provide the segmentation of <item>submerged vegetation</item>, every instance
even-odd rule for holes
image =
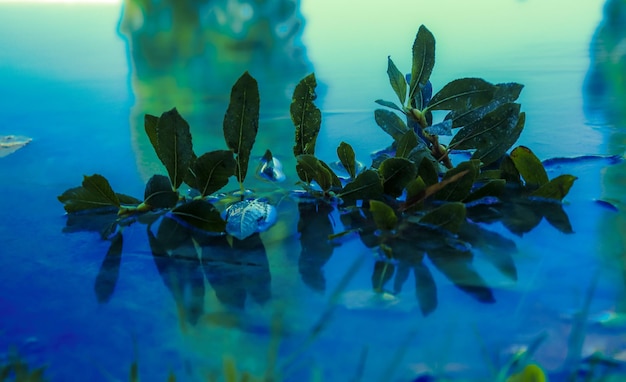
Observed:
[[[399,103],[378,99],[377,104],[390,108],[374,111],[375,122],[394,140],[389,147],[373,155],[371,166],[363,166],[350,143],[340,142],[337,148],[338,166],[316,157],[316,143],[323,117],[315,102],[316,77],[312,73],[301,80],[294,90],[290,111],[295,130],[293,153],[297,162],[294,174],[283,174],[280,163],[268,149],[260,162],[256,175],[269,182],[290,181],[302,189],[285,191],[277,185],[275,193],[297,200],[300,219],[297,228],[302,248],[299,267],[303,282],[314,290],[323,291],[326,285],[321,270],[337,245],[354,234],[375,254],[371,288],[378,293],[399,294],[410,273],[414,273],[416,296],[421,312],[426,316],[437,308],[437,289],[428,262],[470,296],[486,304],[496,301],[490,287],[472,265],[476,249],[504,276],[515,281],[518,275],[512,255],[516,243],[480,224],[499,221],[516,236],[526,234],[544,219],[558,230],[567,233],[574,232],[561,204],[577,177],[565,174],[550,180],[542,163],[527,146],[514,146],[527,121],[517,100],[524,86],[516,83],[492,84],[480,78],[463,78],[451,81],[434,94],[430,78],[435,62],[435,38],[425,26],[420,27],[414,43],[410,74],[405,75],[389,57],[387,75]],[[225,148],[197,155],[188,124],[175,107],[159,116],[145,115],[145,131],[168,176],[155,174],[148,180],[142,200],[115,192],[103,175],[85,176],[81,186],[69,189],[58,197],[68,214],[67,231],[94,230],[111,243],[94,287],[99,301],[107,302],[114,292],[122,253],[124,228],[135,223],[146,224],[148,240],[157,268],[178,304],[184,305],[185,289],[202,290],[185,311],[188,322],[196,323],[202,314],[205,276],[221,302],[230,307],[243,308],[247,294],[261,305],[271,297],[268,260],[259,233],[270,228],[276,221],[276,203],[245,188],[252,152],[259,127],[259,93],[256,80],[246,71],[233,86],[223,122]],[[498,381],[546,381],[544,373],[526,353],[497,374]],[[232,277],[239,283],[235,294],[216,277],[225,270],[221,262],[233,268]],[[238,380],[233,361],[224,361],[224,379]],[[344,229],[337,233],[330,219],[332,213],[339,212]],[[240,188],[228,194],[218,194],[233,178]],[[435,120],[435,110],[446,112],[442,120]],[[187,259],[184,265],[177,264],[180,258]]]

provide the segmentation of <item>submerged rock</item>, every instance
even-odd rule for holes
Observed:
[[[0,136],[0,158],[8,155],[13,153],[23,147],[27,144],[33,140],[28,137],[23,136],[9,135]]]

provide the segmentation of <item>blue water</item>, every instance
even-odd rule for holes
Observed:
[[[476,76],[495,82],[517,81],[526,85],[520,99],[528,121],[519,143],[530,146],[540,158],[623,155],[625,119],[611,105],[624,94],[608,86],[598,95],[585,87],[595,62],[590,48],[602,19],[602,1],[590,1],[576,9],[564,2],[480,1],[450,14],[451,1],[425,5],[399,1],[354,7],[305,0],[301,5],[303,28],[292,41],[279,40],[264,56],[247,55],[245,46],[217,54],[190,39],[173,53],[166,37],[159,46],[134,23],[125,24],[120,5],[34,4],[0,4],[0,102],[4,115],[0,123],[0,135],[17,134],[34,138],[26,147],[0,160],[0,314],[0,361],[12,345],[33,365],[45,365],[50,380],[127,380],[132,360],[137,360],[142,381],[165,380],[172,370],[180,380],[196,380],[221,371],[223,355],[232,357],[240,369],[262,376],[272,347],[272,322],[279,322],[281,332],[277,366],[289,380],[307,380],[317,373],[325,380],[348,380],[355,375],[363,349],[368,349],[363,380],[411,380],[424,371],[488,379],[490,365],[480,348],[503,357],[545,332],[549,336],[534,357],[546,370],[556,373],[564,363],[574,313],[580,309],[596,275],[600,275],[591,304],[588,336],[583,349],[584,357],[597,350],[613,356],[626,350],[625,326],[607,329],[592,319],[603,312],[625,313],[623,167],[603,158],[549,165],[549,177],[569,172],[579,178],[563,205],[575,233],[563,234],[544,219],[535,229],[519,238],[497,222],[485,226],[516,243],[517,282],[500,274],[478,250],[473,265],[492,288],[496,304],[482,304],[460,290],[426,259],[437,289],[438,307],[424,318],[417,303],[412,275],[397,296],[374,294],[370,280],[375,259],[356,236],[347,236],[317,265],[300,265],[303,242],[299,239],[297,201],[288,198],[279,205],[279,223],[261,236],[265,252],[249,255],[260,267],[224,265],[219,272],[193,262],[154,263],[144,226],[136,223],[124,230],[124,247],[116,287],[108,303],[98,303],[94,285],[109,244],[93,232],[63,233],[67,218],[56,196],[94,172],[106,176],[116,191],[142,197],[145,179],[161,169],[143,133],[143,113],[158,114],[176,105],[192,126],[197,152],[224,147],[220,129],[231,83],[247,68],[258,78],[262,100],[261,125],[255,151],[259,157],[267,147],[291,167],[292,127],[288,115],[290,94],[298,79],[314,70],[320,84],[318,101],[324,118],[317,154],[330,162],[340,140],[350,141],[365,164],[370,153],[392,142],[373,122],[374,98],[393,99],[385,74],[387,54],[404,70],[409,71],[410,47],[419,24],[426,23],[437,39],[437,62],[432,80],[436,89],[457,77]],[[313,216],[337,233],[343,229],[337,212]],[[323,331],[308,345],[308,335],[325,311],[333,312]],[[361,265],[335,300],[331,294],[356,260]],[[142,48],[164,47],[152,61]],[[609,199],[617,208],[605,208],[597,199]],[[236,320],[224,318],[223,312],[235,312]],[[330,251],[323,243],[312,252]],[[171,286],[186,284],[184,293]],[[397,348],[405,353],[395,361]],[[384,374],[391,364],[394,376]]]

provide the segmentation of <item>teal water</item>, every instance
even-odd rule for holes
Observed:
[[[136,4],[0,4],[0,104],[5,115],[0,124],[0,135],[16,134],[34,138],[27,146],[0,160],[0,206],[4,216],[0,225],[0,360],[12,345],[33,365],[47,365],[46,376],[53,381],[127,379],[131,362],[137,358],[142,381],[165,380],[171,370],[182,380],[200,380],[221,371],[223,355],[232,357],[239,368],[257,375],[264,373],[272,347],[273,321],[282,329],[277,364],[288,380],[308,380],[318,373],[325,380],[348,380],[356,375],[363,349],[368,349],[362,380],[414,380],[424,371],[489,381],[490,364],[482,349],[503,358],[547,333],[534,359],[560,381],[575,317],[597,275],[582,356],[598,351],[624,361],[626,328],[619,320],[605,321],[624,313],[624,165],[603,157],[624,154],[624,54],[625,22],[614,12],[603,16],[601,0],[574,7],[563,1],[480,1],[463,6],[449,0],[431,4],[396,1],[363,4],[303,1],[298,8],[268,8],[270,17],[250,20],[222,14],[199,2],[196,7],[175,9],[175,16],[157,6],[141,17]],[[512,235],[500,222],[483,226],[516,246],[511,253],[518,279],[507,278],[490,263],[487,251],[477,249],[473,265],[490,287],[496,303],[484,304],[458,288],[429,260],[421,270],[430,273],[437,291],[437,309],[424,317],[416,298],[415,280],[411,274],[398,293],[375,294],[370,281],[376,260],[356,236],[348,236],[335,247],[322,240],[328,232],[342,231],[341,218],[336,211],[313,210],[288,197],[279,204],[279,223],[256,238],[255,251],[215,251],[211,262],[154,260],[144,226],[136,224],[124,230],[124,251],[119,265],[102,266],[109,244],[93,232],[63,232],[67,219],[56,196],[80,183],[83,174],[99,173],[107,177],[116,191],[141,197],[145,182],[154,171],[163,172],[143,132],[143,113],[159,114],[175,105],[191,125],[197,152],[224,147],[220,125],[233,81],[246,69],[260,81],[261,122],[255,152],[259,157],[269,147],[293,174],[292,127],[288,114],[291,92],[300,78],[314,70],[319,81],[318,102],[324,118],[316,155],[331,162],[342,139],[354,145],[359,159],[367,165],[370,153],[392,142],[374,123],[375,98],[393,99],[385,72],[388,54],[403,71],[408,71],[412,39],[423,22],[437,38],[437,61],[432,79],[435,89],[455,78],[478,75],[492,82],[518,82],[526,85],[520,100],[528,119],[519,143],[531,147],[541,159],[594,155],[593,159],[556,162],[548,166],[550,178],[568,172],[579,178],[563,205],[575,233],[565,235],[545,220],[524,236]],[[108,297],[97,280],[102,268],[117,283]],[[327,310],[333,313],[318,336],[308,345],[309,333]],[[357,260],[360,265],[336,299],[332,294]],[[220,257],[248,256],[235,264]],[[608,200],[617,208],[606,208],[598,199]]]

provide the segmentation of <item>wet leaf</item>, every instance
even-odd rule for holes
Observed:
[[[112,239],[107,253],[100,267],[100,269],[96,278],[94,288],[99,303],[105,303],[109,301],[115,289],[119,276],[119,270],[121,262],[121,258],[123,247],[123,236],[119,231]]]
[[[439,227],[454,233],[458,232],[461,226],[465,222],[466,214],[466,209],[464,203],[452,202],[451,203],[447,203],[430,211],[419,220],[419,223]]]
[[[452,134],[452,122],[450,121],[444,121],[430,126],[425,129],[424,129],[428,134],[432,135],[436,135],[451,136]]]
[[[454,168],[449,170],[443,177],[442,182],[450,179],[461,172],[467,171],[467,173],[456,181],[449,183],[434,195],[435,198],[439,200],[452,201],[460,201],[465,199],[469,194],[476,178],[478,177],[480,163],[476,160],[472,160],[470,161],[462,162]]]
[[[397,197],[401,195],[406,185],[411,181],[417,177],[417,167],[414,163],[404,158],[389,158],[382,162],[379,168],[379,173],[382,178],[384,191],[387,194],[393,197]]]
[[[516,184],[521,186],[521,178],[520,174],[515,165],[513,161],[509,155],[505,154],[502,158],[500,165],[501,177],[508,183]]]
[[[453,81],[447,84],[438,92],[434,95],[427,106],[427,110],[454,110],[456,111],[469,110],[486,104],[492,100],[496,89],[494,85],[480,78],[462,78]]]
[[[291,117],[292,121],[295,126],[295,144],[293,151],[296,157],[303,154],[307,154],[314,155],[316,141],[321,125],[321,112],[313,102],[316,98],[315,89],[317,85],[314,74],[310,74],[301,80],[295,89],[290,108]]]
[[[193,169],[196,179],[196,186],[202,197],[210,195],[219,190],[227,184],[231,176],[235,174],[237,163],[231,150],[217,150],[206,153],[201,156],[194,162]]]
[[[429,269],[421,261],[412,264],[413,271],[415,279],[416,295],[420,309],[423,315],[426,316],[434,311],[438,305],[437,290],[434,279]]]
[[[376,99],[378,100],[374,101],[380,105],[399,111],[403,113],[405,113],[404,112],[401,107],[392,102],[380,99]]]
[[[341,188],[341,183],[339,179],[330,168],[330,167],[323,162],[312,155],[304,154],[297,157],[297,165],[303,177],[309,181],[316,181],[323,191],[327,192],[334,187]]]
[[[398,219],[393,209],[383,202],[375,200],[371,200],[369,203],[370,207],[370,211],[373,217],[375,223],[378,229],[385,230],[391,230],[395,229]]]
[[[200,229],[211,232],[224,232],[226,224],[226,222],[221,218],[220,213],[212,204],[205,200],[197,199],[181,205],[172,210],[172,215],[193,226]]]
[[[378,125],[387,133],[392,136],[394,140],[398,141],[409,129],[406,124],[398,115],[393,112],[387,110],[381,109],[375,109],[375,120]]]
[[[522,132],[525,121],[525,114],[520,114],[520,104],[507,103],[501,106],[486,115],[481,119],[464,127],[455,135],[450,144],[450,149],[477,149],[471,159],[479,159],[486,165],[490,164],[500,159],[517,140]]]
[[[519,173],[524,180],[526,186],[533,187],[538,187],[548,183],[549,180],[546,172],[541,162],[530,149],[524,146],[519,146],[511,152],[510,157]]]
[[[90,176],[85,176],[81,187],[77,187],[66,190],[62,195],[58,196],[59,201],[64,204],[65,210],[69,213],[92,209],[112,207],[120,207],[120,202],[118,196],[112,189],[108,181],[102,176],[98,174]]]
[[[193,157],[192,140],[188,123],[182,117],[178,112],[176,108],[162,114],[157,123],[156,128],[156,137],[157,145],[155,148],[157,155],[167,170],[173,190],[178,189],[187,173]],[[147,132],[149,128],[148,124],[152,124],[154,120],[148,117],[146,126]]]
[[[569,192],[573,184],[578,178],[574,176],[570,175],[560,175],[547,183],[543,185],[532,193],[531,196],[535,197],[551,199],[558,200],[562,200]]]
[[[377,292],[382,292],[385,285],[388,281],[392,278],[395,271],[395,266],[387,261],[376,261],[374,267],[373,273],[371,278],[373,290]]]
[[[351,179],[354,179],[356,176],[356,168],[357,164],[356,163],[355,154],[353,148],[348,144],[344,142],[341,142],[337,149],[337,154],[343,166],[349,174]]]
[[[431,32],[423,25],[421,25],[414,41],[412,49],[412,63],[411,76],[409,88],[409,99],[412,100],[417,93],[421,92],[421,88],[424,87],[429,80],[435,63],[435,39]]]
[[[226,209],[226,232],[240,240],[244,240],[254,234],[265,230],[271,226],[276,221],[276,211],[274,207],[264,201],[256,199],[251,199],[238,202],[231,205]]]
[[[246,71],[237,81],[233,86],[231,92],[229,105],[224,117],[223,126],[223,132],[227,146],[237,155],[236,160],[236,169],[235,174],[239,182],[242,183],[246,177],[250,154],[255,141],[258,130],[260,100],[257,81]]]
[[[463,200],[466,204],[467,203],[478,200],[484,197],[491,196],[500,196],[504,190],[506,186],[506,181],[503,179],[491,179],[472,192]]]
[[[377,172],[373,170],[366,170],[357,176],[354,181],[347,184],[341,191],[338,196],[347,202],[353,202],[357,200],[374,200],[381,199],[383,194],[383,187],[382,182]]]
[[[144,194],[144,203],[153,208],[172,208],[177,204],[179,197],[177,192],[173,191],[169,180],[166,176],[160,175],[153,175],[147,183]]]
[[[388,57],[388,63],[387,72],[391,86],[397,95],[401,105],[404,105],[406,100],[407,86],[406,82],[405,77],[398,69],[389,56]]]
[[[410,153],[418,146],[418,138],[414,131],[410,130],[401,136],[397,143],[396,153],[396,157],[404,158],[408,158]]]
[[[144,128],[147,135],[158,157],[159,150],[158,147],[157,126],[159,121],[159,117],[145,113],[144,118]]]

